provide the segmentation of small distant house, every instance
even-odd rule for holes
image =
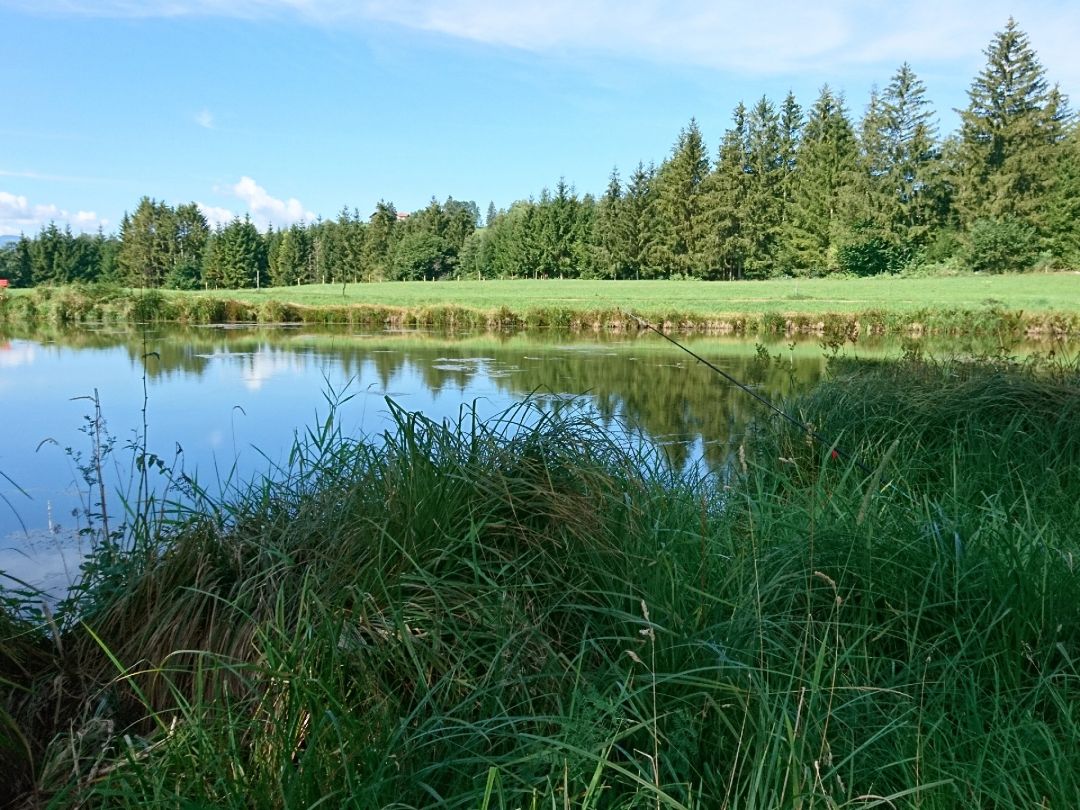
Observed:
[[[9,280],[5,278],[0,278],[0,289],[4,288],[8,288],[10,285]]]
[[[403,221],[409,219],[410,215],[408,212],[396,212],[396,219],[399,221]]]

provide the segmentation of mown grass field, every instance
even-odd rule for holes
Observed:
[[[757,282],[514,280],[366,283],[235,290],[176,291],[131,289],[112,285],[74,285],[13,291],[0,298],[0,321],[10,324],[73,324],[102,322],[211,324],[232,323],[299,323],[380,329],[387,328],[498,331],[549,329],[586,333],[639,330],[641,317],[670,331],[770,335],[815,334],[846,341],[865,334],[909,336],[929,335],[1063,338],[1080,335],[1080,273],[914,278],[785,279]]]
[[[732,282],[665,281],[513,280],[363,283],[229,291],[213,290],[198,294],[229,297],[252,303],[274,300],[305,306],[334,306],[360,304],[402,307],[449,305],[479,309],[508,308],[513,311],[549,308],[584,310],[627,309],[648,312],[672,311],[699,315],[785,313],[857,313],[873,309],[906,312],[930,308],[970,309],[991,308],[1031,311],[1080,311],[1080,272],[1063,273],[925,278],[790,279]]]

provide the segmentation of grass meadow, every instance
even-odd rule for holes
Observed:
[[[9,587],[0,617],[0,768],[11,807],[56,807],[659,808],[1070,807],[1080,793],[1080,547],[1080,375],[1074,365],[1034,368],[1013,363],[932,363],[910,356],[899,363],[835,365],[831,378],[786,407],[837,445],[811,443],[800,430],[765,417],[715,472],[673,473],[655,452],[602,428],[574,408],[543,412],[528,403],[492,420],[437,424],[402,410],[381,443],[358,442],[337,432],[332,418],[297,437],[290,463],[223,500],[192,490],[188,507],[156,514],[140,531],[104,540],[67,604],[43,613],[31,595]]]
[[[189,292],[127,289],[108,285],[49,287],[10,291],[0,296],[0,322],[12,325],[169,322],[193,324],[300,322],[313,325],[341,325],[371,329],[391,328],[508,331],[543,328],[585,333],[640,330],[640,317],[673,332],[775,336],[809,334],[844,340],[864,335],[930,335],[1057,339],[1080,334],[1080,273],[918,278],[789,279],[754,282],[631,281],[535,280],[399,282],[304,286],[253,290],[216,290]]]
[[[934,308],[973,309],[992,307],[1030,311],[1076,311],[1080,306],[1080,273],[1062,273],[916,278],[875,277],[833,279],[829,278],[723,282],[675,281],[508,280],[363,283],[231,291],[227,295],[252,304],[271,299],[303,306],[372,305],[411,308],[444,305],[490,310],[506,307],[517,312],[529,309],[613,310],[626,309],[644,312],[682,312],[695,315],[759,315],[767,313],[855,313],[871,310],[909,312]],[[220,295],[222,291],[208,291],[208,295]]]

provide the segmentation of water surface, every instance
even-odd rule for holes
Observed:
[[[133,446],[145,440],[146,449],[213,489],[223,482],[245,480],[284,460],[295,434],[327,415],[329,399],[342,399],[336,414],[345,433],[374,439],[391,424],[386,398],[438,420],[457,418],[463,406],[474,406],[482,416],[495,414],[530,396],[549,408],[555,400],[573,396],[600,418],[638,430],[660,445],[669,462],[678,467],[697,461],[720,465],[752,416],[763,414],[760,405],[660,337],[623,335],[595,338],[543,334],[450,336],[422,333],[373,333],[281,327],[210,327],[137,330],[128,328],[0,335],[0,496],[0,570],[32,583],[58,586],[71,580],[81,553],[79,531],[97,498],[88,494],[84,467],[92,457],[89,427],[95,392],[112,442],[106,468],[109,513],[122,514],[120,493],[131,489]],[[686,340],[694,350],[776,401],[814,384],[826,372],[826,352],[816,342],[768,345],[768,363],[753,341],[712,337]],[[844,349],[862,355],[897,354],[896,346],[867,344]]]

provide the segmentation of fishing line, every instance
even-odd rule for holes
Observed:
[[[741,381],[659,329],[649,321],[624,310],[625,314],[642,326],[658,335],[715,372],[742,391],[802,431],[814,440],[827,447],[840,458],[849,460],[865,473],[873,475],[875,471],[861,462],[855,455],[841,448],[835,443],[791,415]]]

